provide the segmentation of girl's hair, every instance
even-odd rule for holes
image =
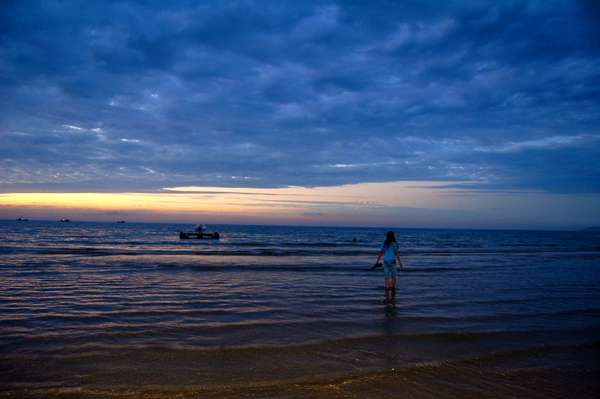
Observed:
[[[394,232],[392,231],[388,231],[386,234],[386,238],[384,243],[384,247],[387,249],[390,246],[392,242],[396,242],[396,238]]]

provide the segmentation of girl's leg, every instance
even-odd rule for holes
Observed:
[[[392,285],[392,278],[386,276],[385,279],[385,300],[386,302],[390,302],[392,299],[391,287]]]
[[[395,302],[396,286],[396,280],[393,276],[391,279],[390,277],[390,290],[389,288],[390,293],[390,297],[392,302]]]

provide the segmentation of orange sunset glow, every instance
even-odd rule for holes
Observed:
[[[194,222],[198,220],[213,223],[245,223],[379,225],[466,226],[493,224],[519,227],[521,223],[537,223],[550,226],[562,224],[568,217],[572,224],[579,214],[583,225],[586,212],[595,212],[598,206],[588,199],[537,192],[525,193],[497,192],[492,194],[443,189],[443,182],[406,182],[395,182],[352,184],[332,187],[236,188],[186,186],[166,188],[158,192],[136,193],[0,193],[0,217],[10,217],[16,214],[42,219],[54,219],[66,217],[82,220],[110,220],[126,218],[131,221],[165,221]],[[546,202],[543,210],[536,206],[539,201]],[[572,213],[558,212],[562,208],[572,209]]]

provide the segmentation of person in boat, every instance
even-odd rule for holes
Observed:
[[[215,232],[211,233],[207,232],[207,226],[205,225],[196,225],[195,230],[198,234],[205,235],[211,235],[212,233],[212,238],[216,239],[220,239],[220,234],[217,232]]]
[[[395,304],[395,298],[397,274],[397,270],[396,259],[400,266],[400,270],[404,270],[404,264],[400,256],[399,248],[394,231],[388,231],[384,242],[379,253],[378,254],[376,262],[373,268],[379,267],[382,257],[383,259],[383,267],[385,282],[385,296],[384,303],[389,304]]]

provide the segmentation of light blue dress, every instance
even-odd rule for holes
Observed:
[[[383,259],[383,271],[385,277],[391,277],[396,278],[397,276],[396,258],[396,254],[399,249],[397,242],[392,242],[386,249],[385,242],[382,246],[380,250],[384,252]]]

